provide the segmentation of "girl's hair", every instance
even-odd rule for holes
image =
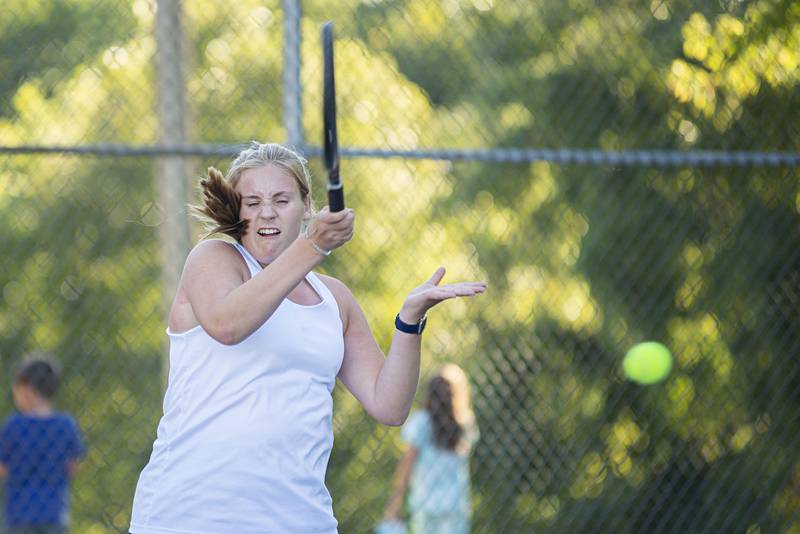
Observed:
[[[14,379],[14,384],[26,385],[33,389],[37,394],[47,399],[51,399],[58,390],[60,379],[60,366],[48,353],[36,352],[27,356],[25,360],[18,366],[15,372]]]
[[[435,444],[445,449],[464,453],[469,446],[465,439],[465,433],[474,423],[474,416],[471,410],[470,403],[469,383],[465,373],[460,367],[451,363],[444,366],[429,380],[425,407],[431,417]]]
[[[236,189],[241,176],[246,170],[271,165],[281,168],[296,180],[303,202],[311,200],[310,176],[305,158],[295,151],[279,144],[271,143],[264,144],[252,141],[248,147],[242,150],[232,163],[227,175],[223,177],[222,173],[213,167],[209,167],[207,177],[200,181],[203,198],[202,206],[192,206],[193,213],[203,220],[207,232],[206,237],[215,234],[225,234],[240,242],[249,222],[240,218],[241,196]]]

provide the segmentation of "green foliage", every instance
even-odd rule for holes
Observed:
[[[134,26],[129,7],[121,2],[72,1],[68,2],[32,2],[25,0],[9,0],[3,5],[4,16],[0,18],[0,71],[4,75],[0,79],[0,116],[7,116],[12,113],[11,103],[13,95],[25,81],[35,81],[48,96],[52,96],[61,82],[70,77],[73,69],[102,50],[125,41],[129,38]]]

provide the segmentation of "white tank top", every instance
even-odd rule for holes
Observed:
[[[260,328],[236,346],[220,345],[199,326],[179,335],[166,330],[170,340],[170,365],[168,386],[151,458],[141,473],[134,498],[130,531],[134,534],[309,533],[337,533],[330,495],[325,485],[325,474],[333,442],[332,419],[332,391],[344,356],[343,329],[336,301],[330,291],[313,272],[305,277],[323,301],[317,305],[303,306],[286,299]],[[253,277],[262,269],[253,257],[240,245],[236,244]]]

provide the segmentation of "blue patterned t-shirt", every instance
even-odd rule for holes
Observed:
[[[8,418],[0,433],[0,462],[7,468],[5,514],[8,527],[32,525],[66,525],[68,518],[69,462],[85,455],[85,448],[76,423],[68,414],[54,413],[45,417],[39,417],[17,414]]]

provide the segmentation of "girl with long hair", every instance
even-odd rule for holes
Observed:
[[[401,434],[408,446],[399,463],[395,476],[394,491],[384,513],[386,522],[397,521],[407,489],[409,493],[408,507],[410,512],[412,532],[416,534],[466,534],[470,527],[470,492],[469,459],[472,448],[480,435],[470,404],[469,382],[463,370],[455,364],[450,363],[445,365],[429,380],[423,409],[414,413],[404,425]]]

